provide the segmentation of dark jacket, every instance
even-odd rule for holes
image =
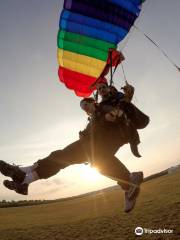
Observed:
[[[131,150],[136,157],[140,157],[140,154],[139,154],[137,145],[141,142],[140,141],[139,135],[137,129],[142,129],[146,127],[148,125],[149,121],[149,117],[141,111],[133,104],[131,102],[127,102],[123,100],[123,93],[119,92],[118,91],[115,95],[110,94],[105,98],[103,100],[99,105],[99,108],[103,109],[103,111],[107,112],[116,107],[119,107],[124,112],[126,119],[126,124],[128,124],[128,127],[124,126],[120,120],[119,124],[119,128],[120,126],[122,132],[122,129],[127,133],[128,137],[128,141],[130,144]]]
[[[149,117],[140,110],[133,104],[131,102],[127,102],[123,100],[123,96],[124,96],[122,92],[117,92],[115,95],[109,94],[108,97],[103,100],[99,105],[102,107],[104,106],[104,108],[107,106],[116,107],[118,106],[123,110],[127,117],[132,123],[136,129],[141,129],[145,128],[148,124],[150,120]]]
[[[137,157],[140,157],[137,146],[140,142],[139,135],[137,131],[134,127],[130,120],[127,119],[125,114],[124,114],[114,122],[110,122],[105,119],[105,114],[111,110],[112,106],[104,103],[104,104],[100,103],[92,117],[91,117],[87,126],[86,129],[80,132],[80,138],[89,141],[93,138],[94,144],[96,144],[96,141],[104,141],[105,145],[109,142],[116,144],[118,143],[119,147],[120,147],[125,144],[129,143],[133,154]],[[107,148],[109,146],[105,146],[103,146]]]

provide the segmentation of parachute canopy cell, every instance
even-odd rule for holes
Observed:
[[[137,17],[139,16],[142,4],[145,0],[64,0],[64,7],[60,17],[59,26],[59,30],[57,40],[58,50],[57,54],[58,58],[59,68],[58,72],[60,81],[64,83],[66,87],[75,91],[76,95],[86,97],[92,93],[93,89],[90,87],[101,74],[106,65],[108,57],[108,49],[116,49],[119,42],[125,38]]]

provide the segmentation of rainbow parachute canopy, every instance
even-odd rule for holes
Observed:
[[[60,81],[64,83],[66,87],[75,91],[76,95],[86,97],[90,95],[93,90],[89,88],[101,74],[107,63],[108,57],[108,49],[116,49],[118,44],[128,33],[140,13],[142,3],[146,0],[64,0],[64,8],[60,16],[58,38],[57,36],[59,72],[58,72]]]

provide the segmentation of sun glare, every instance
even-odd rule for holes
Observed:
[[[91,181],[96,181],[100,179],[101,177],[101,175],[96,168],[89,167],[91,166],[89,165],[84,165],[82,166],[83,168],[83,176],[86,180]]]

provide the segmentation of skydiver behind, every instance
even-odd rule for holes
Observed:
[[[120,147],[128,142],[128,136],[124,130],[125,125],[118,125],[123,126],[121,131],[117,131],[114,122],[109,121],[107,115],[105,116],[102,112],[96,116],[98,105],[91,99],[81,101],[81,107],[90,115],[90,123],[84,131],[80,133],[80,139],[64,148],[64,149],[55,151],[45,158],[37,161],[32,166],[22,167],[11,165],[3,161],[0,161],[0,172],[4,175],[12,178],[12,181],[6,180],[3,183],[6,188],[16,191],[17,193],[27,195],[28,193],[28,188],[31,183],[40,179],[47,179],[56,174],[61,170],[73,164],[79,164],[89,162],[99,169],[100,173],[118,182],[118,183],[125,192],[125,212],[129,212],[133,209],[136,202],[136,199],[139,193],[139,186],[143,180],[143,172],[138,172],[130,173],[129,171],[114,155]],[[116,139],[113,142],[112,139]]]
[[[139,110],[135,105],[131,103],[134,93],[134,87],[129,84],[126,81],[126,84],[123,88],[122,86],[123,92],[119,91],[113,86],[108,86],[106,78],[103,78],[98,82],[97,87],[98,94],[101,96],[101,101],[99,104],[104,110],[105,111],[112,113],[111,114],[112,121],[115,121],[116,117],[118,117],[119,112],[123,111],[127,119],[127,124],[129,124],[131,129],[130,138],[129,140],[130,144],[131,150],[136,157],[141,157],[138,150],[138,145],[140,141],[139,135],[137,129],[141,129],[145,127],[146,127],[149,122],[149,117]],[[108,114],[109,116],[109,120],[110,118],[110,114]]]

